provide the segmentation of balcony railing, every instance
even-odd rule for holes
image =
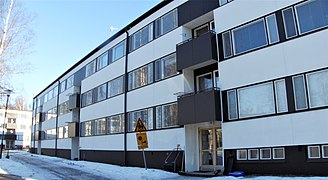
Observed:
[[[195,38],[186,40],[181,43],[177,44],[176,50],[177,58],[177,71],[181,71],[180,72],[184,69],[203,64],[205,66],[217,61],[218,57],[217,55],[216,40],[216,36],[215,32],[211,31],[208,32],[203,34]]]
[[[183,94],[178,96],[178,124],[181,125],[192,124],[204,122],[220,121],[221,120],[220,101],[220,92],[218,88],[210,88],[212,89],[208,89],[194,93],[189,93]]]

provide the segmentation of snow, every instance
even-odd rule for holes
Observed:
[[[177,175],[179,174],[164,171],[156,169],[149,169],[134,167],[125,167],[107,164],[83,161],[73,161],[60,158],[45,156],[41,155],[31,154],[27,152],[21,151],[16,151],[11,154],[10,159],[6,159],[4,156],[0,161],[0,174],[10,174],[22,177],[25,179],[62,179],[57,174],[53,172],[46,168],[47,164],[53,164],[66,170],[69,169],[74,169],[88,173],[92,175],[99,176],[110,179],[142,180],[153,179],[206,179],[204,178],[188,177]],[[306,179],[315,180],[321,180],[328,179],[328,177],[286,177],[262,176],[239,178],[224,176],[220,176],[222,177],[207,178],[207,180],[234,180],[243,179],[266,180],[308,180]],[[25,162],[37,162],[41,165],[37,166]]]

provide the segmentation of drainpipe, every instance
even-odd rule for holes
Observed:
[[[127,75],[128,69],[128,61],[129,43],[129,37],[128,28],[125,29],[126,35],[126,45],[125,62],[124,80],[124,166],[126,166],[128,165],[127,154],[127,132],[128,122],[127,105],[127,101],[128,83],[128,73]]]
[[[59,103],[60,87],[60,82],[58,79],[58,90],[57,95],[56,108],[57,106],[56,111],[56,127],[55,125],[56,129],[55,144],[55,157],[57,157],[57,151],[58,141],[57,143],[58,137],[58,123],[59,107]]]
[[[33,99],[32,112],[32,123],[33,131],[31,131],[31,137],[30,135],[31,139],[31,144],[29,145],[31,145],[30,149],[33,147],[35,148],[35,136],[36,128],[33,123],[34,123],[34,120],[36,116],[35,115],[37,114],[33,112],[35,111],[36,112],[35,105],[37,103],[34,103],[34,99],[35,101],[36,99],[37,98]],[[34,137],[33,135],[34,133]],[[33,140],[32,138],[33,136]],[[32,145],[33,143],[33,146]],[[31,153],[31,150],[30,151]]]

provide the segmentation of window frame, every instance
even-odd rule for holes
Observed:
[[[328,150],[328,146],[328,145],[322,145],[321,148],[322,153],[320,154],[322,154],[322,158],[328,158],[328,151],[327,151],[327,154],[325,153],[324,148],[327,148],[327,150]]]
[[[300,35],[301,35],[305,34],[310,33],[319,29],[322,29],[328,27],[328,23],[326,26],[319,27],[306,32],[302,33],[300,25],[298,13],[298,9],[297,8],[301,6],[303,6],[310,3],[314,1],[317,1],[315,0],[309,0],[304,2],[303,2],[299,4],[295,5],[294,9],[294,13],[296,18],[296,23],[299,36]]]
[[[272,155],[271,148],[261,148],[260,151],[260,160],[271,160],[272,159]],[[270,157],[263,157],[263,151],[265,150],[269,150],[269,153]]]
[[[279,42],[280,40],[279,34],[279,30],[278,28],[276,16],[275,14],[273,14],[265,16],[266,29],[267,33],[268,40],[268,44],[274,44]],[[271,42],[271,38],[270,33],[271,32],[269,27],[269,23],[268,19],[271,17],[274,17],[275,23],[276,34],[278,39],[276,40],[278,41]]]
[[[290,39],[298,36],[299,35],[298,30],[297,23],[295,17],[295,12],[293,7],[290,7],[286,8],[281,11],[282,15],[283,23],[284,27],[285,37],[286,39]],[[284,11],[290,10],[289,9],[293,10],[292,11],[292,15],[294,26],[295,31],[295,35],[288,37],[287,29],[286,27],[286,23],[284,13]]]
[[[321,157],[321,149],[319,145],[310,145],[312,146],[307,146],[307,151],[308,159],[320,159]],[[310,149],[313,148],[317,148],[318,152],[318,156],[311,156],[311,150]]]
[[[275,147],[277,148],[272,148],[272,159],[275,160],[281,160],[285,159],[285,148],[283,147]],[[283,154],[282,153],[283,157],[276,157],[276,150],[282,150]]]
[[[328,76],[328,69],[323,69],[325,70],[321,70],[313,72],[306,73],[305,76],[304,85],[306,82],[306,88],[307,94],[306,92],[308,103],[308,104],[307,108],[311,108],[309,109],[316,108],[324,107],[328,106],[328,104],[316,106],[312,106],[311,99],[310,88],[309,83],[310,85],[309,80],[309,76],[313,75],[314,74],[323,73],[327,73]]]
[[[239,118],[238,107],[238,100],[237,93],[236,89],[231,90],[227,91],[227,103],[228,107],[227,105],[228,109],[228,120],[234,120]],[[229,96],[229,92],[233,92],[235,95],[235,105],[236,111],[235,109],[236,117],[234,118],[230,118],[230,112],[229,108],[230,110],[229,106],[230,108]]]
[[[251,161],[255,160],[259,160],[259,149],[248,149],[247,152],[248,152],[247,157],[248,155],[248,160],[253,160]],[[253,158],[251,156],[252,151],[256,151],[256,156],[257,157]]]
[[[258,19],[243,25],[239,27],[235,28],[231,30],[231,35],[233,46],[233,55],[238,55],[246,53],[256,49],[258,49],[269,45],[268,39],[268,35],[266,26],[266,22],[264,18],[263,17]],[[249,49],[248,50],[237,53],[236,50],[235,34],[234,31],[241,29],[246,27],[257,23],[259,22],[262,21],[263,23],[263,29],[265,34],[265,38],[266,44]]]
[[[294,103],[295,109],[296,111],[308,109],[309,106],[308,105],[307,89],[306,85],[307,87],[306,82],[306,77],[305,79],[304,74],[299,74],[301,75],[292,76],[293,93],[294,95]],[[305,100],[306,106],[305,108],[297,108],[296,92],[295,83],[294,79],[298,77],[302,77],[303,79],[304,96]]]
[[[229,31],[223,32],[222,35],[222,42],[223,54],[224,58],[229,58],[234,56],[234,52],[233,48],[234,50],[233,46],[234,46],[232,42],[232,37],[231,33],[232,34],[230,30]],[[227,35],[229,39],[230,49],[229,47],[230,53],[229,57],[228,55],[227,57],[226,53],[225,49],[226,51],[225,45],[224,34],[228,34]]]
[[[275,98],[276,113],[278,113],[276,114],[288,112],[288,102],[287,97],[286,84],[285,79],[281,79],[273,81],[274,88]],[[280,82],[283,82],[285,90],[284,88],[285,101],[284,102],[286,106],[286,110],[284,111],[279,111],[278,95],[277,85],[276,84]]]
[[[247,149],[238,149],[236,152],[236,154],[237,158],[235,158],[239,161],[240,159],[240,161],[244,161],[248,160],[248,153]],[[245,152],[246,157],[244,158],[240,158],[240,156],[239,156],[242,151]]]

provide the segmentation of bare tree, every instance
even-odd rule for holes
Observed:
[[[22,95],[18,96],[17,96],[14,101],[15,101],[13,105],[14,109],[19,110],[26,110],[27,107],[26,100],[24,97],[25,96],[20,96]]]
[[[27,71],[27,65],[21,61],[22,57],[28,53],[28,48],[30,48],[34,34],[31,27],[31,23],[33,19],[32,15],[28,14],[26,10],[23,7],[21,3],[15,0],[0,0],[0,85],[8,86],[8,81],[6,81],[10,75],[15,74],[22,73]]]

